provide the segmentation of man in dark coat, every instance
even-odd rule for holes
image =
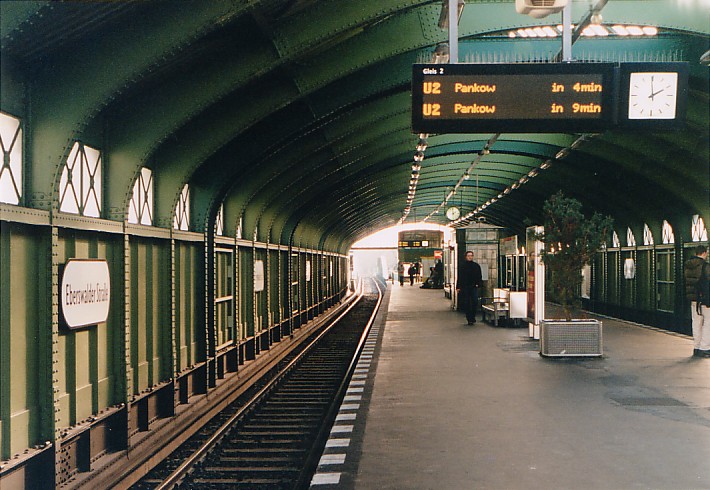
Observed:
[[[700,245],[695,248],[695,256],[691,257],[684,265],[685,293],[691,304],[691,315],[692,329],[694,341],[694,357],[710,357],[710,305],[704,305],[709,300],[707,298],[703,299],[698,297],[698,291],[707,290],[707,282],[710,277],[710,265],[707,261],[708,251],[705,246]]]
[[[474,256],[473,251],[467,251],[465,255],[465,261],[461,264],[459,268],[456,288],[459,300],[466,313],[468,325],[473,325],[476,321],[476,317],[478,302],[478,291],[482,281],[482,274],[480,265],[472,260]]]
[[[410,265],[408,273],[409,274],[410,282],[410,286],[413,286],[415,279],[415,278],[418,273],[417,263],[415,262]]]
[[[442,288],[444,281],[444,268],[441,260],[437,260],[437,261],[434,267],[434,288]]]

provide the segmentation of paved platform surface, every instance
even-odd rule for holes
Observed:
[[[468,327],[463,314],[451,310],[441,290],[428,290],[395,284],[388,289],[386,318],[381,315],[369,341],[370,350],[358,368],[358,377],[331,435],[335,447],[327,447],[320,468],[320,488],[395,489],[710,489],[710,359],[692,358],[692,339],[605,317],[604,322],[604,358],[548,359],[538,355],[538,342],[528,339],[528,328],[494,327],[481,321]]]

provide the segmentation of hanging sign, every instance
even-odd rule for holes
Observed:
[[[518,256],[518,250],[517,235],[513,235],[499,240],[500,246],[500,256]]]
[[[260,260],[254,260],[254,291],[257,292],[263,291],[265,289],[264,266],[264,261]]]
[[[619,126],[630,129],[672,130],[684,127],[687,102],[689,66],[687,62],[625,62],[621,63],[574,63],[414,64],[412,75],[412,129],[414,133],[573,132],[601,131]]]
[[[512,64],[414,64],[413,69],[412,95],[413,107],[413,131],[429,133],[517,132],[598,131],[611,128],[616,116],[614,101],[614,65],[610,63],[516,63]]]
[[[107,321],[110,303],[110,275],[107,260],[91,259],[71,259],[65,264],[62,276],[60,290],[60,306],[65,326],[72,329],[98,324]]]

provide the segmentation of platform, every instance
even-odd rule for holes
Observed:
[[[399,489],[710,489],[710,359],[692,358],[691,338],[604,317],[604,358],[548,359],[538,355],[538,342],[528,339],[528,328],[503,328],[480,322],[468,327],[463,314],[451,310],[441,290],[428,290],[395,284],[388,289],[386,317],[381,313],[351,389],[334,428],[312,488]]]

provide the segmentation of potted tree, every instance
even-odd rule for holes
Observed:
[[[599,320],[584,318],[574,318],[580,313],[581,301],[582,268],[591,262],[595,253],[605,242],[612,228],[613,219],[595,212],[590,218],[586,218],[582,212],[580,202],[575,199],[565,197],[561,191],[546,200],[543,208],[544,220],[544,232],[536,237],[545,244],[541,256],[542,260],[549,272],[549,283],[554,299],[559,302],[564,315],[564,319],[546,319],[541,322],[540,340],[541,356],[602,356],[602,326]]]

